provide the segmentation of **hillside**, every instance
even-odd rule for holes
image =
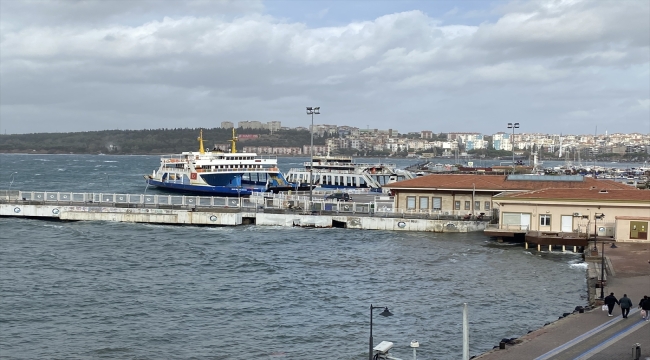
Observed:
[[[198,137],[201,129],[187,128],[183,129],[120,130],[112,130],[85,132],[57,133],[43,133],[0,135],[0,153],[5,153],[96,154],[100,153],[111,154],[154,154],[173,153],[198,150]],[[245,146],[276,146],[299,147],[310,144],[310,131],[288,130],[278,131],[272,134],[267,130],[237,129],[237,135],[258,135],[253,139],[241,139],[238,143],[238,148]],[[233,134],[231,129],[215,128],[211,129],[203,129],[204,146],[210,148],[217,144],[227,144]],[[325,138],[314,136],[314,145],[325,145]]]

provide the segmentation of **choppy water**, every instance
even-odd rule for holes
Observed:
[[[491,349],[503,337],[518,337],[586,303],[585,267],[576,254],[526,252],[521,246],[499,245],[479,233],[449,234],[246,226],[215,228],[96,222],[58,222],[0,218],[0,356],[4,358],[86,358],[129,359],[192,358],[246,359],[255,358],[292,359],[366,359],[370,304],[389,307],[395,315],[387,318],[376,315],[372,325],[376,343],[385,340],[394,342],[393,356],[411,358],[410,340],[419,340],[418,359],[457,359],[462,353],[462,302],[469,303],[471,356]],[[1,187],[6,188],[9,174],[17,170],[12,187],[24,190],[117,192],[135,193],[144,191],[142,175],[157,167],[157,157],[68,156],[0,155]],[[288,159],[297,163],[305,159]]]

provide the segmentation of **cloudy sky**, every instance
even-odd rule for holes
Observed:
[[[281,121],[284,127],[308,126],[311,119],[305,112],[305,106],[320,106],[322,114],[315,117],[315,123],[399,130],[403,132],[424,130],[493,133],[507,130],[507,122],[520,122],[522,132],[592,134],[596,131],[650,133],[650,0],[468,1],[349,1],[141,0],[86,0],[30,1],[0,0],[0,130],[4,133],[61,132],[112,129],[130,129],[218,127],[222,121]]]

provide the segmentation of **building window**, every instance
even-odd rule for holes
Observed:
[[[428,206],[429,200],[429,198],[427,197],[421,197],[419,198],[420,202],[419,206],[420,210],[425,210],[425,211],[429,209],[429,204]]]
[[[438,197],[434,197],[433,200],[432,206],[433,210],[441,210],[442,200],[442,198]]]
[[[491,205],[490,201],[485,201],[484,204],[484,210],[486,210],[486,211],[490,210]]]
[[[460,210],[460,201],[455,201],[454,206],[454,210]]]
[[[480,210],[480,201],[475,201],[475,209],[473,210],[478,210],[476,211]]]
[[[469,201],[465,201],[465,207],[464,205],[465,210],[470,210],[470,206],[471,202]]]
[[[416,208],[416,197],[414,196],[407,196],[407,209],[412,210]]]
[[[551,224],[551,216],[546,214],[542,214],[544,215],[540,215],[540,226],[550,226]]]

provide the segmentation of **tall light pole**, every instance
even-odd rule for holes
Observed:
[[[311,135],[310,156],[310,165],[309,188],[310,186],[309,192],[309,196],[310,210],[313,209],[312,203],[313,199],[313,160],[313,124],[314,114],[320,114],[319,109],[321,107],[306,107],[306,113],[311,116],[311,124],[310,131]]]
[[[519,128],[519,123],[508,123],[508,128],[510,129],[511,127],[512,131],[511,145],[512,147],[512,160],[513,168],[512,172],[514,175],[515,171],[515,163],[514,159],[515,155],[514,140],[514,133],[516,128]]]
[[[369,360],[373,360],[373,338],[372,331],[373,309],[379,309],[383,307],[379,306],[372,306],[372,303],[370,306],[370,327],[369,348]],[[380,315],[387,317],[393,315],[386,306],[385,308],[384,306],[384,310]]]
[[[594,250],[597,251],[597,244],[596,246],[597,240],[597,220],[600,220],[604,218],[605,216],[605,214],[601,213],[600,214],[596,213],[594,213]]]
[[[600,298],[602,301],[604,298],[604,285],[605,281],[604,276],[605,263],[604,248],[604,241],[603,241],[601,246],[601,271]]]

